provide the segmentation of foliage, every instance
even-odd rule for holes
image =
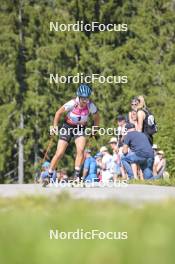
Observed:
[[[154,1],[148,0],[116,0],[105,1],[99,0],[84,1],[74,0],[69,1],[59,0],[41,1],[25,0],[1,0],[0,13],[1,22],[0,31],[0,70],[1,74],[0,85],[0,114],[2,127],[0,133],[0,176],[3,183],[9,176],[8,172],[13,171],[12,178],[17,179],[17,156],[18,152],[17,143],[19,135],[24,135],[25,175],[26,182],[31,180],[34,163],[41,159],[49,141],[49,129],[56,111],[59,107],[75,95],[77,84],[49,84],[49,73],[64,75],[73,75],[81,72],[85,74],[98,73],[105,76],[110,75],[128,75],[128,84],[101,84],[97,83],[92,84],[93,90],[93,99],[99,108],[102,126],[116,126],[116,118],[119,113],[128,113],[130,100],[135,95],[143,94],[149,107],[155,114],[159,127],[159,131],[155,137],[155,142],[165,151],[169,170],[171,177],[175,177],[175,129],[174,124],[175,118],[174,113],[175,91],[174,87],[175,75],[175,34],[174,30],[175,22],[174,2],[170,0],[159,0]],[[103,23],[128,23],[128,32],[49,32],[49,21],[56,21],[67,24],[78,21],[89,23],[96,21]],[[60,166],[69,167],[69,173],[73,167],[74,148],[69,148],[65,157],[61,162]],[[23,52],[24,60],[21,65],[19,34],[20,30],[19,15],[20,5],[22,10]],[[24,72],[22,78],[26,88],[21,92],[21,80],[18,72],[22,64]],[[98,141],[98,146],[94,142],[96,149],[107,142],[108,137],[101,137]],[[19,120],[21,111],[24,115],[24,130],[19,129]],[[55,151],[56,143],[50,153],[50,158]]]

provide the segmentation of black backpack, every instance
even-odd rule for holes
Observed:
[[[158,129],[158,128],[154,115],[147,109],[146,108],[142,109],[144,112],[146,116],[144,120],[144,128],[143,126],[144,131],[142,131],[147,133],[147,134],[152,136],[153,134],[157,133]]]

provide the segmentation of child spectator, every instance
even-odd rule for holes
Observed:
[[[100,148],[100,152],[101,152],[103,157],[102,158],[101,171],[102,169],[102,182],[108,182],[113,178],[113,174],[111,172],[112,165],[113,161],[113,159],[112,155],[109,154],[107,147],[103,146]]]
[[[153,147],[154,154],[154,158],[153,171],[153,175],[156,176],[157,174],[157,165],[159,164],[160,160],[160,158],[158,154],[158,146],[155,144],[153,144],[152,149]]]
[[[49,180],[49,176],[48,169],[49,171],[50,162],[46,161],[42,164],[42,173],[41,171],[40,179],[41,183],[45,184],[47,183],[48,185],[50,178]],[[57,175],[57,174],[55,170],[53,172],[52,178],[55,182]]]
[[[113,137],[112,137],[108,143],[112,149],[113,153],[113,162],[112,166],[111,171],[113,174],[113,180],[115,181],[120,174],[121,176],[121,172],[120,168],[121,164],[120,159],[119,151],[117,138]]]
[[[61,170],[57,172],[57,178],[59,182],[60,182],[64,181],[65,183],[65,181],[68,182],[68,177],[66,169],[61,169]]]
[[[156,171],[157,175],[155,176],[157,180],[159,178],[163,178],[163,177],[166,167],[166,161],[164,153],[165,152],[161,150],[156,153],[159,155],[159,162],[156,167]]]

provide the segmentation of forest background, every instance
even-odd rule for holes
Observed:
[[[0,183],[6,183],[16,182],[18,178],[19,163],[21,159],[21,153],[24,158],[24,181],[29,182],[33,181],[49,141],[49,128],[52,123],[56,109],[75,96],[78,84],[49,84],[49,74],[70,75],[75,75],[79,72],[88,75],[94,73],[106,76],[110,75],[127,76],[128,82],[124,84],[107,83],[101,84],[97,82],[91,85],[93,89],[93,94],[92,98],[98,107],[101,119],[101,126],[108,127],[116,127],[118,114],[127,114],[130,109],[130,99],[137,95],[144,95],[149,108],[155,115],[159,130],[154,138],[154,142],[165,151],[170,177],[175,177],[175,117],[174,113],[175,95],[175,0],[169,0],[91,0],[87,1],[73,0],[69,1],[61,0],[1,0],[0,9],[0,118],[1,122],[0,137]],[[50,21],[67,24],[82,21],[87,24],[95,21],[106,24],[128,24],[128,30],[124,32],[72,32],[50,32]],[[68,168],[69,174],[73,168],[74,155],[75,149],[71,146],[60,163],[59,168]],[[96,142],[92,142],[94,155],[102,144],[106,144],[110,136],[103,136]],[[56,147],[57,136],[50,152],[49,157],[53,155]]]

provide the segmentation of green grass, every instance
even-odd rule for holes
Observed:
[[[18,264],[22,263],[31,264],[48,263],[53,264],[60,263],[83,264],[92,263],[96,264],[117,263],[151,264],[152,263],[167,264],[174,263],[175,257],[175,226],[174,222],[175,216],[175,207],[173,201],[165,202],[161,204],[151,205],[147,205],[141,208],[135,208],[112,201],[103,201],[99,202],[80,200],[72,200],[65,194],[54,198],[39,198],[30,197],[14,199],[0,199],[0,263],[5,264]],[[128,240],[49,240],[49,229],[57,229],[61,231],[74,231],[78,228],[82,228],[86,231],[97,229],[101,231],[128,231]]]

